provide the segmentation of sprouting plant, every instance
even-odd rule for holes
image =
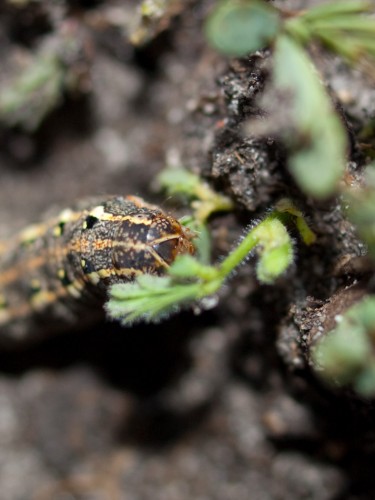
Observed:
[[[348,145],[345,130],[323,85],[306,49],[313,43],[319,43],[348,62],[375,78],[375,17],[367,14],[375,14],[375,5],[373,1],[360,0],[332,1],[302,11],[286,12],[262,0],[224,0],[216,6],[207,21],[206,31],[209,40],[219,51],[232,56],[244,56],[268,47],[273,50],[273,78],[275,87],[289,104],[282,109],[288,116],[277,132],[272,129],[272,118],[269,122],[268,132],[277,134],[287,146],[289,168],[298,184],[306,194],[319,198],[326,197],[334,193],[344,170]]]
[[[289,199],[283,199],[276,206],[263,220],[254,227],[250,228],[243,238],[231,253],[219,263],[215,265],[208,265],[205,260],[206,252],[199,252],[197,258],[185,255],[178,257],[170,268],[167,276],[161,277],[146,275],[140,276],[135,283],[114,285],[110,291],[110,298],[106,307],[110,317],[128,325],[138,321],[155,321],[178,310],[181,306],[194,305],[200,309],[216,304],[215,295],[237,266],[246,259],[253,250],[257,249],[258,259],[256,274],[259,281],[266,284],[272,283],[289,267],[293,260],[293,243],[285,225],[289,221],[294,222],[304,242],[309,245],[314,242],[315,236],[304,221],[302,214]],[[168,171],[161,176],[161,181],[173,192],[183,194],[196,199],[195,210],[203,219],[196,218],[196,228],[200,227],[203,234],[207,217],[215,211],[229,210],[230,205],[226,198],[216,193],[206,184],[193,174],[178,170],[179,171]],[[180,180],[186,177],[187,182],[179,184],[171,179]]]

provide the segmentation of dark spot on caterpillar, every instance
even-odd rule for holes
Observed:
[[[95,268],[92,262],[88,260],[82,259],[81,262],[82,269],[84,273],[85,274],[89,274],[95,271]]]
[[[71,284],[72,282],[68,277],[66,273],[63,269],[60,269],[58,272],[58,278],[59,278],[61,283],[63,286],[67,286]]]
[[[86,229],[92,229],[93,227],[99,220],[97,217],[90,215],[88,215],[85,220],[83,228]]]
[[[66,222],[64,221],[60,221],[55,228],[54,234],[57,236],[62,236],[64,234],[64,230]]]

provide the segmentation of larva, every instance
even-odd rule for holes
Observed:
[[[27,341],[44,335],[95,322],[103,313],[103,306],[109,286],[115,283],[132,281],[136,276],[145,273],[160,275],[175,259],[177,255],[194,252],[191,235],[177,220],[161,211],[158,207],[148,204],[136,197],[113,196],[103,199],[93,198],[82,201],[72,208],[64,210],[56,217],[45,222],[27,227],[8,242],[0,245],[0,342],[20,340]]]

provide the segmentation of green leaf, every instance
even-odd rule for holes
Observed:
[[[374,3],[368,0],[350,0],[340,1],[334,0],[334,1],[325,3],[304,11],[301,17],[305,20],[310,22],[318,20],[329,19],[335,19],[340,16],[345,15],[351,15],[366,12],[370,12],[374,10]]]
[[[344,58],[348,63],[358,67],[371,77],[375,78],[374,60],[375,54],[375,18],[367,14],[375,12],[375,2],[363,1],[334,1],[307,10],[298,15],[286,20],[284,26],[285,31],[295,39],[304,44],[315,39],[332,51]]]
[[[178,278],[191,278],[191,277],[204,279],[205,280],[215,279],[218,275],[217,271],[214,267],[202,264],[196,259],[190,255],[180,255],[172,265],[169,271],[171,276]]]
[[[276,86],[282,90],[290,100],[290,110],[292,125],[289,129],[282,132],[282,136],[290,151],[289,160],[289,167],[297,182],[305,193],[320,198],[327,197],[335,191],[338,182],[344,171],[347,142],[343,127],[315,71],[307,55],[294,41],[287,36],[280,36],[276,44],[274,60],[274,77]]]
[[[284,198],[279,200],[275,207],[276,212],[284,213],[288,214],[293,217],[298,231],[303,241],[306,245],[311,245],[316,241],[316,237],[315,233],[311,230],[306,221],[301,210],[297,208],[295,204],[288,198]]]
[[[354,380],[361,370],[363,365],[366,363],[371,347],[361,327],[351,327],[349,328],[340,328],[328,334],[318,345],[314,352],[314,363],[322,370],[321,375],[329,382],[335,382],[341,385],[347,384]]]
[[[337,17],[332,19],[326,20],[319,20],[314,23],[313,27],[314,31],[321,31],[330,30],[341,31],[345,31],[344,35],[350,33],[354,33],[358,36],[366,35],[370,34],[374,34],[375,28],[375,19],[367,17],[361,16],[355,15],[357,16],[347,16]]]
[[[162,187],[167,190],[169,194],[173,195],[177,194],[186,196],[190,198],[196,196],[196,192],[199,187],[201,180],[198,176],[184,169],[180,168],[166,168],[160,172],[157,178]]]
[[[260,247],[258,251],[260,255],[258,263],[256,268],[258,280],[262,283],[269,284],[274,282],[280,275],[284,273],[289,266],[293,261],[293,248],[292,241],[283,223],[279,220],[277,216],[270,216],[257,226],[254,231],[255,235],[258,239]]]
[[[288,268],[293,261],[293,250],[290,239],[288,242],[275,248],[271,249],[267,252],[263,253],[256,267],[257,277],[260,282],[266,284],[271,284]]]
[[[187,302],[194,301],[199,295],[199,284],[195,283],[190,284],[182,283],[184,284],[173,283],[169,277],[159,277],[148,275],[142,275],[133,283],[123,284],[119,284],[112,286],[110,292],[111,298],[106,305],[106,310],[109,316],[113,319],[119,319],[124,324],[130,325],[141,320],[148,322],[151,321],[157,321],[166,316],[178,310],[180,306]]]
[[[280,27],[280,16],[278,11],[268,4],[264,2],[255,0],[225,0],[218,5],[209,18],[206,25],[206,33],[209,41],[216,49],[225,54],[236,56],[243,56],[261,49],[267,46],[275,39]]]
[[[213,190],[210,185],[198,176],[182,168],[168,168],[159,173],[158,180],[162,187],[171,195],[180,195],[189,199],[193,199],[192,206],[195,212],[195,219],[199,222],[204,223],[213,213],[221,211],[229,211],[233,209],[233,203],[229,198],[222,194]]]
[[[319,375],[328,382],[343,385],[351,384],[362,396],[375,396],[375,357],[373,351],[375,324],[375,296],[371,295],[365,298],[347,310],[345,314],[339,318],[336,328],[329,332],[317,343],[312,354],[314,365]]]

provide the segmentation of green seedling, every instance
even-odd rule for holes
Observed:
[[[285,224],[287,218],[293,221],[300,232],[305,243],[309,244],[314,241],[314,235],[303,220],[302,214],[290,200],[284,199],[278,205],[264,220],[249,230],[231,253],[218,264],[212,265],[195,257],[185,255],[177,258],[170,268],[167,276],[159,277],[145,275],[138,278],[134,283],[114,285],[110,291],[110,298],[106,306],[107,312],[110,318],[120,320],[125,326],[140,321],[156,321],[191,304],[200,310],[217,303],[216,295],[236,267],[246,260],[251,252],[256,249],[258,256],[258,262],[256,266],[256,274],[259,281],[264,284],[271,284],[284,273],[293,261],[293,244]],[[198,179],[190,177],[190,185],[173,186],[174,192],[196,198]],[[201,188],[205,199],[210,190],[204,182]],[[217,210],[221,211],[223,206],[220,195],[216,195],[218,201]],[[211,204],[210,215],[215,211]],[[199,221],[200,226],[204,228],[204,223]],[[213,192],[209,197],[213,199]]]
[[[158,176],[158,180],[162,188],[166,190],[171,196],[179,196],[191,201],[191,206],[194,212],[194,219],[203,223],[205,223],[212,213],[231,211],[234,207],[232,201],[227,197],[213,190],[208,183],[204,181],[196,175],[182,168],[169,168],[162,171]]]

